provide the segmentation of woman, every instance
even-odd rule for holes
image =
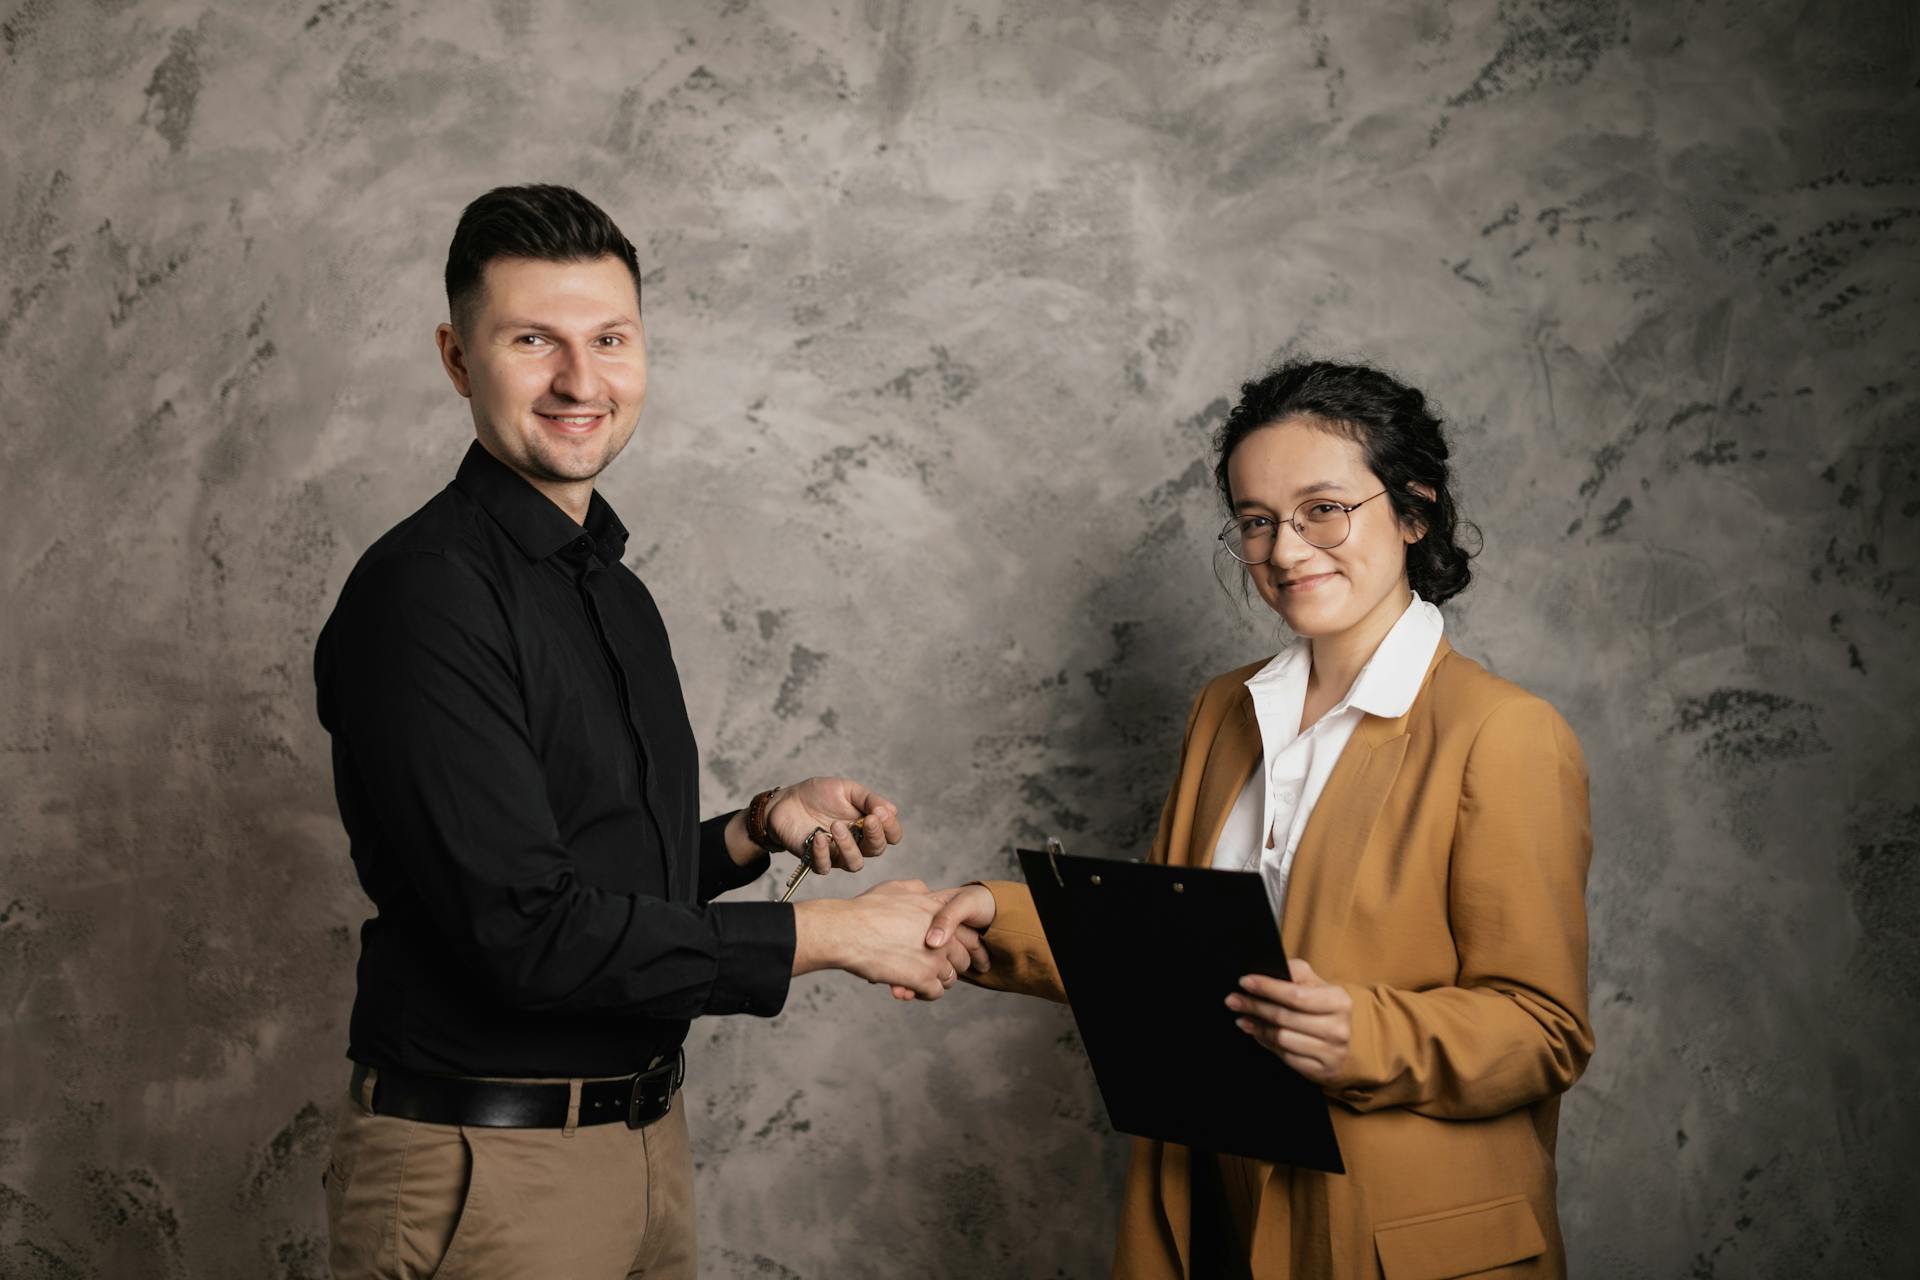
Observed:
[[[1216,480],[1231,517],[1220,537],[1255,591],[1300,639],[1273,658],[1216,677],[1197,697],[1150,858],[1175,865],[1257,870],[1263,877],[1292,964],[1291,981],[1247,976],[1220,1013],[1326,1092],[1348,1173],[1340,1176],[1136,1139],[1126,1186],[1114,1275],[1130,1278],[1223,1274],[1416,1280],[1467,1275],[1562,1276],[1566,1268],[1554,1203],[1557,1102],[1590,1057],[1583,892],[1591,845],[1585,767],[1575,736],[1550,705],[1450,650],[1437,607],[1468,585],[1441,426],[1419,392],[1370,367],[1294,362],[1248,385],[1217,438]],[[1026,887],[998,881],[951,890],[928,942],[963,924],[982,929],[991,967],[969,980],[1061,1000],[1064,996]],[[1206,1063],[1185,1063],[1185,1084],[1208,1088]]]

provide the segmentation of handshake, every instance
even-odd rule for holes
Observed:
[[[796,944],[793,975],[832,968],[845,970],[873,982],[887,984],[897,999],[935,1000],[966,971],[985,972],[991,964],[980,934],[993,920],[995,904],[990,892],[978,884],[933,891],[919,880],[887,881],[850,900],[811,900],[795,905]]]
[[[795,907],[796,947],[793,975],[835,967],[888,986],[897,999],[937,1000],[963,973],[986,973],[992,964],[982,935],[994,922],[999,906],[992,892],[979,883],[931,891],[919,880],[888,881],[852,899],[806,901]],[[1237,1028],[1311,1082],[1333,1088],[1345,1080],[1352,1032],[1353,996],[1344,986],[1323,979],[1305,959],[1293,958],[1287,979],[1257,974],[1242,976],[1237,990],[1221,994]],[[892,805],[846,779],[815,779],[799,785],[785,801],[796,804],[801,795],[814,795],[825,807],[811,810],[818,818],[803,820],[797,807],[774,813],[778,830],[796,833],[791,845],[812,870],[859,870],[865,859],[878,855],[902,836]],[[1001,947],[1010,969],[1019,970],[1019,948]]]
[[[934,891],[919,880],[887,881],[852,899],[818,899],[795,904],[796,945],[792,971],[795,976],[826,969],[840,969],[888,986],[897,999],[937,1000],[964,972],[985,972],[991,964],[980,934],[992,923],[996,907],[991,893],[978,884]],[[824,873],[834,867],[853,872],[903,838],[894,805],[859,784],[843,778],[813,778],[768,794],[765,813],[741,818],[742,847],[756,851],[772,842],[794,851],[811,870]]]

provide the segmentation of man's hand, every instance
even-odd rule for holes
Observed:
[[[937,912],[928,931],[926,945],[931,949],[944,952],[956,975],[965,972],[984,972],[990,968],[990,959],[976,929],[965,923],[942,924]],[[906,892],[926,895],[934,904],[943,904],[960,891],[955,889],[931,891],[919,880],[887,881],[874,887],[869,893]],[[890,990],[896,999],[909,1000],[917,998],[911,989],[894,984]],[[990,905],[986,915],[991,918],[992,910]]]
[[[835,866],[857,873],[866,858],[881,856],[889,845],[901,842],[902,831],[894,804],[850,778],[816,777],[780,789],[767,811],[766,823],[774,837],[808,863],[816,874],[824,874]],[[857,837],[850,824],[863,817],[868,819]],[[813,839],[813,832],[825,828],[827,837]]]
[[[1250,974],[1241,979],[1242,992],[1227,996],[1226,1005],[1240,1015],[1235,1024],[1304,1077],[1326,1088],[1336,1085],[1344,1068],[1351,1036],[1352,998],[1343,986],[1327,983],[1302,959],[1289,960],[1291,981]]]
[[[931,892],[930,899],[940,905],[930,924],[925,941],[929,948],[944,949],[958,972],[987,972],[991,967],[990,958],[978,935],[993,921],[996,905],[989,890],[977,884]],[[907,1000],[917,998],[912,990],[896,985],[891,990],[896,999]],[[889,883],[912,884],[924,891],[924,886],[915,881]]]
[[[898,998],[936,1000],[972,962],[968,944],[978,948],[978,938],[969,929],[942,947],[928,947],[925,936],[939,903],[919,881],[887,882],[851,900],[820,899],[801,903],[795,907],[796,945],[793,973],[797,975],[829,968],[842,969],[874,982],[888,984]]]

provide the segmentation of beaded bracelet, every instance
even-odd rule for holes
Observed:
[[[767,811],[780,788],[776,787],[757,794],[750,803],[745,813],[745,831],[750,841],[758,847],[769,852],[784,852],[784,847],[767,826]]]

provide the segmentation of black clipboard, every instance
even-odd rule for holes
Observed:
[[[1047,851],[1016,850],[1114,1130],[1143,1137],[1335,1173],[1345,1173],[1324,1092],[1239,1030],[1224,1000],[1245,973],[1287,976],[1287,962],[1261,877],[1256,873],[1186,868],[1067,855],[1050,839]]]

